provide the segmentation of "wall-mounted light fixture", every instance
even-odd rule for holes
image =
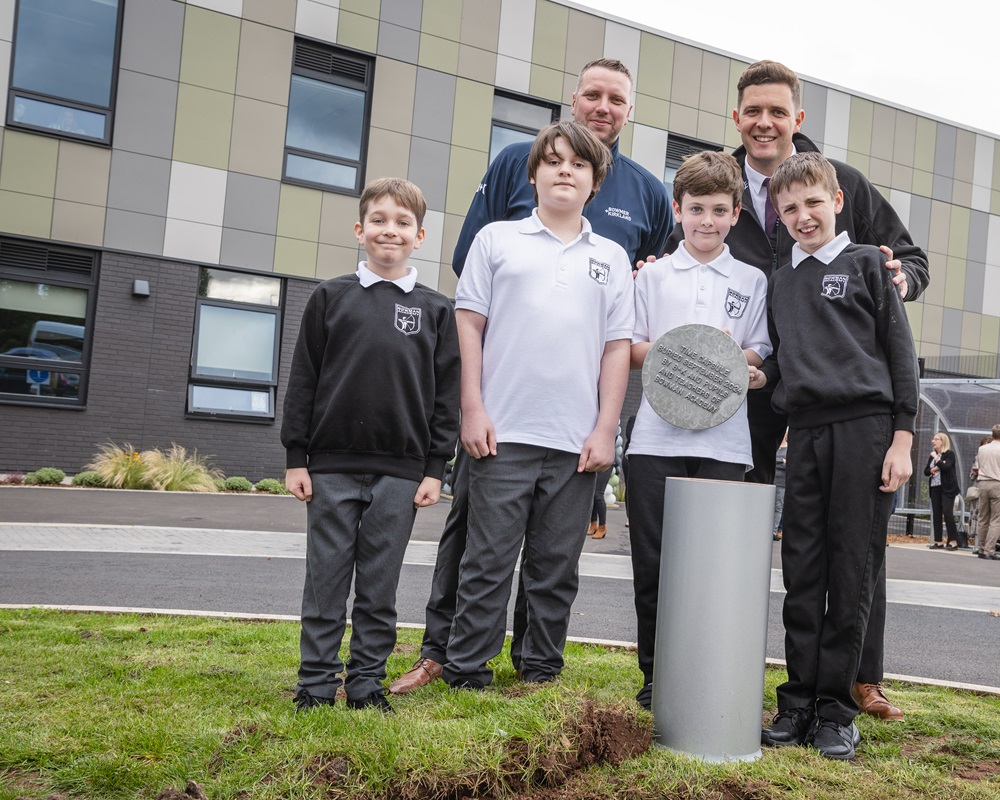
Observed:
[[[148,280],[134,279],[132,286],[132,293],[133,297],[144,298],[150,296],[150,288]]]

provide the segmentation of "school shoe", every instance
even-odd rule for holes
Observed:
[[[639,706],[647,711],[651,711],[651,706],[653,686],[653,682],[648,682],[642,687],[636,695],[636,700]]]
[[[442,664],[427,658],[420,657],[412,668],[391,684],[388,690],[390,694],[403,695],[422,687],[441,677],[442,669]]]
[[[809,733],[807,743],[817,750],[825,757],[836,760],[852,760],[855,756],[855,749],[860,743],[861,737],[856,725],[852,722],[848,725],[842,725],[832,720],[817,716]]]
[[[770,726],[762,728],[761,735],[761,745],[774,747],[797,746],[805,743],[811,727],[814,721],[814,709],[810,707],[799,707],[780,711],[774,718]]]
[[[485,691],[485,684],[477,679],[460,677],[450,682],[449,684],[451,688],[455,689],[475,691]]]
[[[320,697],[312,695],[307,689],[299,687],[296,692],[294,699],[295,709],[296,713],[307,711],[323,705],[333,706],[335,703],[335,698]]]
[[[889,701],[884,692],[882,683],[859,683],[853,684],[852,695],[862,713],[887,721],[902,721],[904,716],[900,708],[896,707]]]
[[[347,703],[348,707],[354,710],[374,709],[384,714],[393,714],[394,710],[385,695],[384,690],[376,690],[365,697],[358,699],[354,699],[348,698]]]

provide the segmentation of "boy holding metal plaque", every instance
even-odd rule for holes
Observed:
[[[660,336],[688,323],[698,323],[728,332],[751,364],[758,367],[771,351],[766,326],[766,278],[761,271],[732,257],[724,240],[739,213],[742,181],[739,165],[732,156],[718,152],[700,152],[687,158],[676,174],[673,185],[675,221],[684,229],[684,240],[671,256],[648,264],[635,277],[636,325],[632,338],[631,366],[638,369]],[[628,485],[631,550],[638,629],[638,659],[644,682],[636,698],[641,707],[650,709],[651,701],[665,478],[684,477],[742,482],[752,460],[745,399],[727,420],[724,414],[697,429],[667,422],[656,413],[647,393],[641,402],[629,446],[630,463]],[[706,403],[716,406],[710,373],[717,368],[713,361],[691,352],[678,362],[686,378],[670,387],[664,382],[662,399],[675,406],[703,409]]]
[[[906,314],[878,247],[853,244],[847,232],[837,235],[836,219],[845,204],[834,167],[820,153],[793,154],[776,169],[770,184],[771,200],[794,242],[790,262],[771,275],[768,290],[768,326],[775,353],[760,370],[751,371],[752,389],[776,382],[772,402],[777,410],[787,412],[789,424],[782,562],[786,594],[783,610],[788,681],[777,688],[778,715],[762,732],[762,743],[770,746],[811,745],[828,758],[851,760],[861,737],[853,721],[859,710],[852,696],[877,579],[885,558],[885,533],[895,491],[912,473],[910,453],[918,400],[917,361]]]

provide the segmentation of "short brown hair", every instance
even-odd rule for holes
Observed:
[[[726,153],[715,151],[703,151],[687,156],[673,179],[673,198],[680,205],[684,195],[702,196],[720,193],[729,194],[733,200],[733,210],[739,205],[742,196],[743,182],[740,166],[734,157]]]
[[[793,105],[792,114],[796,114],[801,108],[801,84],[797,75],[784,65],[778,62],[769,60],[760,60],[747,67],[741,75],[738,81],[738,110],[741,106],[745,87],[777,83],[787,85],[791,91]]]
[[[632,74],[626,65],[618,59],[600,58],[588,62],[580,71],[578,78],[577,91],[579,91],[585,73],[592,68],[600,68],[623,74],[628,78],[631,88],[634,88],[634,82]]]
[[[540,131],[530,151],[528,159],[528,177],[533,180],[539,165],[547,153],[554,149],[555,140],[561,137],[578,157],[591,164],[593,171],[593,188],[587,203],[593,199],[600,187],[612,163],[612,156],[610,151],[589,128],[573,121],[560,121],[547,126]],[[535,202],[538,203],[537,187],[535,193]]]
[[[387,196],[414,214],[418,228],[422,227],[427,208],[426,202],[419,187],[406,179],[388,177],[373,180],[366,185],[360,198],[359,207],[359,221],[364,225],[368,208],[375,200]]]
[[[1000,424],[992,426],[992,438],[995,440],[1000,439]]]
[[[834,197],[840,189],[835,168],[823,155],[817,152],[795,153],[781,163],[770,180],[769,190],[772,203],[777,207],[777,194],[787,189],[793,184],[799,184],[807,186],[820,185],[831,193]]]

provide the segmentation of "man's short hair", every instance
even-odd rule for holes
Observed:
[[[738,81],[738,110],[741,106],[745,87],[777,83],[787,85],[791,91],[793,107],[792,112],[794,116],[801,108],[802,93],[800,80],[796,74],[784,65],[778,62],[769,60],[761,60],[752,64],[745,69]]]
[[[779,192],[787,190],[792,184],[800,184],[806,186],[820,185],[834,197],[840,189],[835,168],[823,155],[817,152],[795,153],[781,163],[771,178],[769,189],[772,202],[777,209],[778,204],[776,199]]]
[[[634,82],[632,74],[626,65],[618,59],[600,58],[591,61],[584,65],[579,74],[578,78],[577,91],[581,88],[584,73],[593,68],[600,68],[623,74],[628,78],[630,87],[634,87]]]
[[[574,121],[560,121],[544,127],[537,136],[528,156],[528,178],[534,180],[539,165],[549,151],[553,151],[556,138],[563,138],[571,150],[581,159],[591,164],[593,171],[593,186],[588,203],[593,199],[603,182],[612,163],[612,156],[610,151],[589,128]],[[535,203],[539,200],[535,189]]]
[[[673,181],[673,198],[680,205],[684,195],[701,196],[723,193],[731,195],[734,210],[741,201],[743,182],[740,166],[732,155],[716,151],[702,151],[688,156],[677,171]]]
[[[992,439],[996,440],[1000,439],[1000,424],[992,426]]]
[[[420,188],[406,179],[388,177],[373,180],[366,185],[361,195],[359,205],[359,221],[364,225],[369,206],[378,199],[387,196],[399,205],[408,210],[415,216],[418,228],[422,227],[427,208],[426,202]]]

